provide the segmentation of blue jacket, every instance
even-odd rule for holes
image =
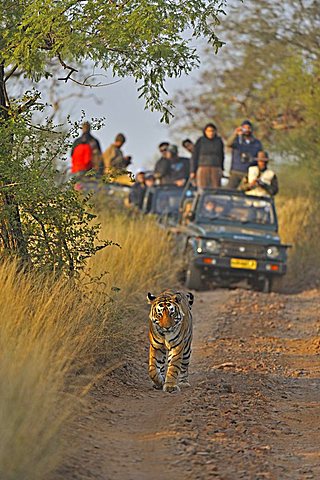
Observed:
[[[248,144],[243,136],[237,136],[232,144],[232,156],[231,171],[234,171],[243,173],[247,173],[249,167],[258,164],[254,159],[257,155],[259,151],[263,150],[262,143],[258,139],[253,136],[251,136]],[[251,161],[246,161],[241,157],[243,153],[250,155]]]

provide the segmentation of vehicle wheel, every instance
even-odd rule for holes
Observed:
[[[192,290],[202,290],[204,285],[204,283],[202,277],[201,270],[195,266],[191,263],[187,266],[186,277],[185,283],[186,287]]]
[[[264,277],[263,279],[260,279],[255,282],[254,287],[255,290],[258,291],[265,293],[270,293],[272,290],[272,279],[268,277]]]

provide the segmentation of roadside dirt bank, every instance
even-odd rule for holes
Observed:
[[[78,453],[68,458],[54,479],[141,480],[208,480],[214,478],[225,480],[252,479],[297,480],[320,479],[320,320],[320,291],[310,291],[297,295],[262,294],[241,290],[218,290],[212,292],[196,293],[194,309],[195,335],[191,368],[191,388],[178,394],[167,394],[152,390],[147,373],[147,323],[138,333],[141,337],[141,349],[137,356],[115,371],[92,393],[86,416],[79,418],[72,433],[79,446]]]

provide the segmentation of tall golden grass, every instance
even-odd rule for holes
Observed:
[[[118,300],[129,308],[145,301],[145,297],[141,297],[141,292],[144,296],[150,290],[157,290],[173,285],[177,282],[176,277],[179,266],[179,260],[174,256],[173,244],[165,230],[158,226],[153,218],[138,215],[131,217],[125,212],[121,212],[109,217],[102,217],[101,222],[103,226],[102,231],[103,238],[110,239],[119,245],[107,248],[99,252],[88,264],[89,271],[94,277],[105,273],[103,278],[107,291],[119,287]]]
[[[318,287],[320,284],[320,261],[319,246],[320,224],[318,207],[317,203],[313,198],[306,196],[298,196],[294,198],[286,197],[280,197],[277,201],[277,209],[279,220],[279,229],[281,238],[284,243],[288,243],[293,246],[288,252],[288,272],[282,282],[282,286],[285,290],[294,291],[309,288]]]
[[[15,263],[4,262],[0,266],[0,389],[0,420],[1,430],[0,453],[0,477],[9,480],[48,480],[52,471],[61,463],[65,450],[65,440],[70,419],[81,403],[79,399],[86,390],[85,385],[93,379],[98,370],[89,368],[95,364],[108,366],[107,361],[119,356],[127,342],[127,329],[131,321],[143,321],[147,316],[145,306],[146,291],[174,286],[177,266],[167,234],[157,226],[152,219],[131,218],[123,214],[105,218],[102,236],[119,243],[120,247],[112,246],[101,252],[89,262],[87,273],[101,279],[93,282],[85,275],[79,284],[67,282],[55,282],[38,274],[19,272]],[[86,367],[86,383],[79,381],[79,374]],[[102,358],[103,362],[96,361]]]
[[[71,398],[66,393],[66,380],[73,364],[86,357],[93,335],[89,320],[91,306],[81,300],[80,296],[69,286],[62,283],[53,284],[47,279],[31,274],[18,273],[16,264],[5,262],[0,267],[0,283],[1,287],[0,306],[0,350],[1,354],[0,367],[0,420],[1,430],[0,453],[0,477],[10,480],[41,479],[58,464],[63,425],[70,412]]]

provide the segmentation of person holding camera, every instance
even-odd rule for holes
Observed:
[[[125,170],[131,163],[132,156],[124,156],[121,148],[126,140],[125,136],[121,133],[117,134],[113,143],[107,148],[103,154],[104,169],[104,173],[107,174],[113,169],[121,170]]]
[[[257,156],[258,152],[263,150],[262,143],[253,134],[253,128],[252,124],[249,120],[245,120],[233,133],[228,139],[226,143],[227,147],[232,148],[232,160],[229,180],[227,188],[233,189],[237,189],[242,180],[246,177],[249,167],[256,164],[255,157]]]
[[[268,164],[269,158],[268,153],[263,151],[259,151],[255,159],[257,162],[257,166],[253,166],[249,167],[247,177],[241,182],[240,189],[243,190],[247,194],[261,197],[266,196],[273,196],[277,194],[279,189],[278,186],[278,181],[276,175],[272,170],[268,168]]]

